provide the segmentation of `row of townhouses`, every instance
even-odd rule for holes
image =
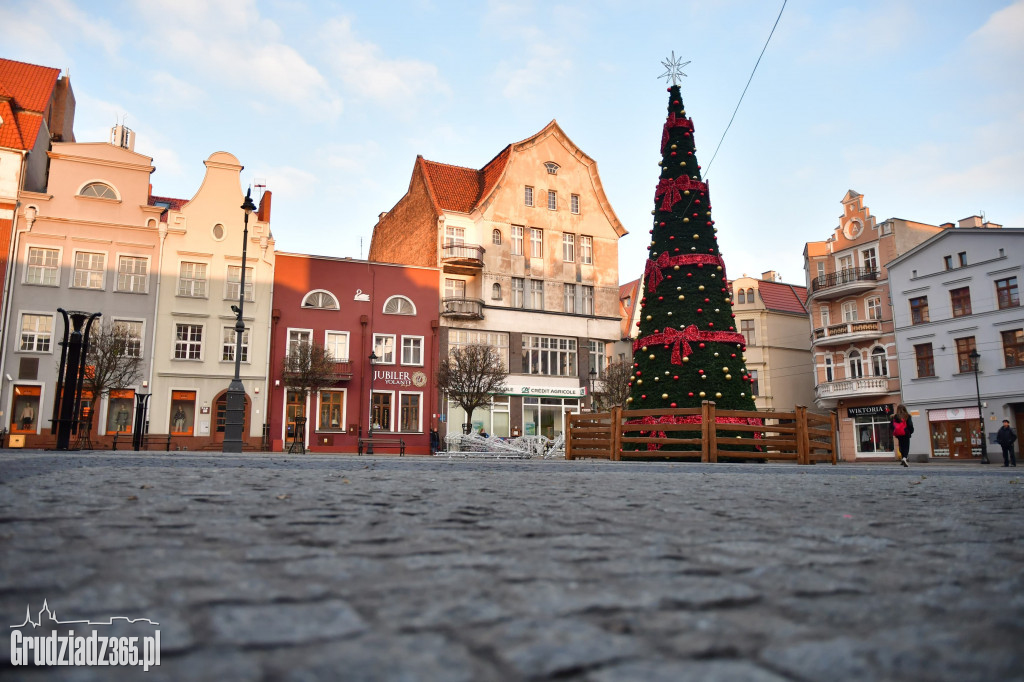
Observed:
[[[133,131],[116,126],[108,143],[79,143],[73,138],[74,94],[58,70],[0,59],[0,253],[6,258],[0,334],[0,425],[12,445],[50,447],[63,324],[58,308],[102,314],[97,325],[115,325],[132,337],[127,351],[140,360],[140,377],[129,385],[82,399],[91,424],[84,441],[99,448],[130,438],[141,413],[147,433],[168,436],[173,448],[221,449],[227,420],[227,390],[238,358],[245,395],[244,446],[280,450],[297,443],[312,451],[356,452],[369,434],[404,443],[407,453],[429,453],[432,430],[442,437],[466,421],[464,412],[438,392],[434,380],[437,364],[455,347],[482,342],[497,349],[510,374],[505,388],[473,415],[474,428],[501,436],[562,434],[567,415],[588,409],[611,361],[629,362],[644,289],[641,279],[619,285],[618,240],[627,233],[607,199],[594,160],[576,146],[554,121],[527,139],[507,146],[479,170],[415,158],[408,190],[375,224],[368,260],[277,252],[271,229],[271,191],[258,191],[252,215],[243,213],[242,164],[231,153],[215,152],[205,162],[205,178],[192,198],[161,197],[149,184],[154,160],[135,151]],[[935,226],[894,218],[878,223],[855,191],[845,195],[840,223],[828,240],[805,245],[806,285],[782,283],[774,271],[731,279],[737,328],[747,338],[747,359],[758,409],[788,411],[796,404],[837,413],[841,456],[850,461],[893,457],[888,415],[905,401],[919,425],[911,453],[920,458],[978,459],[982,443],[1005,417],[1019,425],[1024,411],[1020,377],[1024,354],[1017,280],[1024,256],[1020,231],[973,218]],[[288,388],[283,359],[303,342],[325,346],[334,362],[328,384],[310,396]],[[236,347],[234,306],[242,295],[245,332]]]

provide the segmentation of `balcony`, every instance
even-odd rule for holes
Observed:
[[[837,400],[858,397],[884,395],[889,393],[889,377],[869,377],[818,384],[815,388],[816,402],[823,407],[835,407]]]
[[[352,377],[352,363],[347,360],[342,361],[337,361],[332,363],[333,366],[328,375],[329,382],[337,382],[350,380]],[[296,372],[283,371],[282,376],[286,379],[292,379],[296,377]],[[284,362],[287,363],[287,355]]]
[[[814,330],[812,345],[817,346],[843,345],[855,342],[876,339],[882,335],[881,321],[877,320],[863,321],[845,322]]]
[[[815,278],[811,282],[811,297],[820,300],[827,300],[869,291],[875,288],[879,274],[877,269],[861,268],[849,268]]]
[[[470,275],[475,274],[483,268],[483,255],[485,250],[482,246],[473,244],[444,244],[441,261],[444,273]]]
[[[484,301],[477,299],[458,297],[447,297],[442,299],[440,315],[447,317],[466,319],[484,319],[483,311]]]

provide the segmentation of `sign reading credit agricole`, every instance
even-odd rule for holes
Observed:
[[[586,395],[586,388],[577,386],[561,387],[506,384],[504,393],[510,395],[533,396],[546,396],[581,397]]]

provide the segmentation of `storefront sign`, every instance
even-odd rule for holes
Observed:
[[[421,387],[426,384],[426,375],[420,371],[413,372],[401,371],[375,370],[373,376],[373,381],[395,386],[406,387],[412,386]]]
[[[502,394],[508,395],[531,396],[562,397],[581,397],[586,395],[586,388],[574,386],[567,387],[537,386],[514,384],[505,384],[505,390]]]
[[[891,414],[893,410],[892,404],[887,404],[883,405],[850,407],[847,408],[847,417],[852,418],[857,416],[880,415]]]

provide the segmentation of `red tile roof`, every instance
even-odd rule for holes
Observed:
[[[61,70],[0,58],[0,102],[3,106],[0,110],[0,116],[3,120],[0,124],[0,146],[18,149],[30,149],[34,147],[42,122],[42,118],[53,94]]]
[[[168,209],[178,211],[190,200],[150,195],[148,199],[148,205],[152,206],[156,206],[158,202],[163,204],[167,204],[169,206],[161,213],[160,220],[162,222],[167,222]]]
[[[806,287],[763,280],[758,280],[758,289],[761,299],[767,309],[782,312],[794,313],[804,315],[808,312],[806,308],[807,292]]]
[[[511,148],[510,144],[480,170],[445,164],[427,160],[419,157],[427,180],[439,209],[469,214],[492,190],[501,176],[509,159]]]

